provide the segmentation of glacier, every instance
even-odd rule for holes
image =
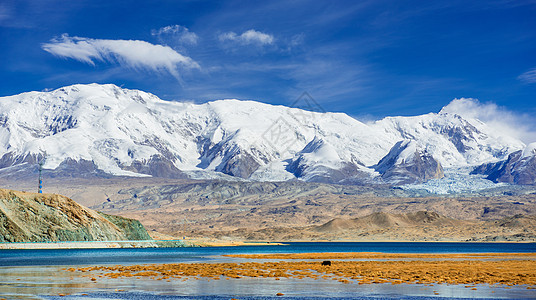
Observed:
[[[485,179],[485,176],[476,174],[470,174],[472,167],[462,167],[460,168],[450,168],[444,170],[445,177],[438,179],[431,179],[423,183],[409,184],[401,185],[400,187],[405,190],[425,190],[432,194],[457,194],[478,192],[479,191],[509,185],[506,183],[495,183],[491,180]]]

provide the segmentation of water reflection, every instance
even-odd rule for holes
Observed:
[[[523,286],[508,288],[501,286],[476,285],[477,289],[473,290],[462,285],[454,285],[378,284],[360,285],[356,283],[344,284],[333,280],[313,279],[302,279],[282,278],[278,280],[271,278],[250,278],[210,280],[206,279],[185,279],[155,280],[148,278],[101,278],[92,273],[97,280],[93,281],[82,272],[68,272],[63,267],[51,266],[40,267],[20,267],[0,268],[0,298],[15,299],[34,299],[38,297],[46,299],[56,298],[61,294],[66,296],[60,298],[75,299],[84,294],[97,295],[101,293],[112,293],[123,299],[128,299],[131,293],[149,293],[154,296],[158,295],[191,296],[215,295],[233,297],[245,297],[274,296],[278,293],[283,293],[287,297],[319,297],[323,298],[338,297],[403,297],[429,297],[433,296],[465,298],[536,298],[535,292]]]

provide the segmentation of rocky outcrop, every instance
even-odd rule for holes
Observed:
[[[103,214],[84,207],[64,196],[52,194],[39,194],[0,189],[0,242],[37,242],[60,241],[104,241],[127,240],[147,240],[151,239],[144,227],[139,221],[122,217]]]
[[[416,142],[407,140],[397,142],[386,156],[380,160],[378,164],[373,167],[381,174],[382,179],[389,183],[398,185],[411,183],[422,182],[432,179],[438,179],[444,177],[443,169],[440,163],[426,151],[419,149]]]
[[[536,143],[532,143],[526,147],[523,151],[518,151],[510,154],[506,160],[494,163],[484,164],[479,166],[473,170],[472,174],[480,174],[487,175],[486,178],[495,182],[502,182],[515,184],[532,185],[536,185]]]
[[[214,144],[210,144],[210,142],[204,141],[202,146],[200,147],[204,149],[204,154],[200,157],[201,161],[197,166],[197,167],[205,169],[216,161],[219,163],[215,166],[215,171],[232,176],[243,178],[247,178],[259,168],[263,164],[267,163],[269,160],[264,154],[253,146],[248,145],[244,146],[239,143],[233,143],[227,140]]]
[[[138,161],[134,161],[130,166],[121,168],[124,170],[131,171],[136,173],[150,175],[150,176],[166,178],[172,178],[176,179],[187,178],[187,176],[174,165],[172,161],[168,159],[161,155],[154,155],[148,160]]]

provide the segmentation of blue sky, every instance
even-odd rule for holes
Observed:
[[[253,99],[267,103],[289,105],[306,90],[327,111],[341,111],[363,120],[375,119],[390,115],[414,115],[438,111],[453,99],[465,97],[479,99],[478,105],[519,118],[526,126],[535,129],[536,99],[536,2],[500,0],[480,1],[262,1],[106,1],[0,0],[0,57],[0,97],[32,90],[46,90],[77,83],[113,83],[123,87],[147,91],[167,100],[203,102],[223,98]]]

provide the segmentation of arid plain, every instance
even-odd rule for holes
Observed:
[[[458,195],[433,195],[420,191],[408,191],[380,186],[372,187],[350,186],[296,182],[271,183],[180,180],[147,178],[132,179],[118,178],[58,180],[51,178],[47,183],[47,192],[61,193],[84,205],[103,212],[140,220],[153,237],[168,238],[178,237],[182,238],[230,241],[257,240],[269,241],[312,240],[393,241],[536,241],[536,188],[531,186],[513,189],[498,189]],[[4,179],[3,187],[32,190],[32,182],[10,182]]]

